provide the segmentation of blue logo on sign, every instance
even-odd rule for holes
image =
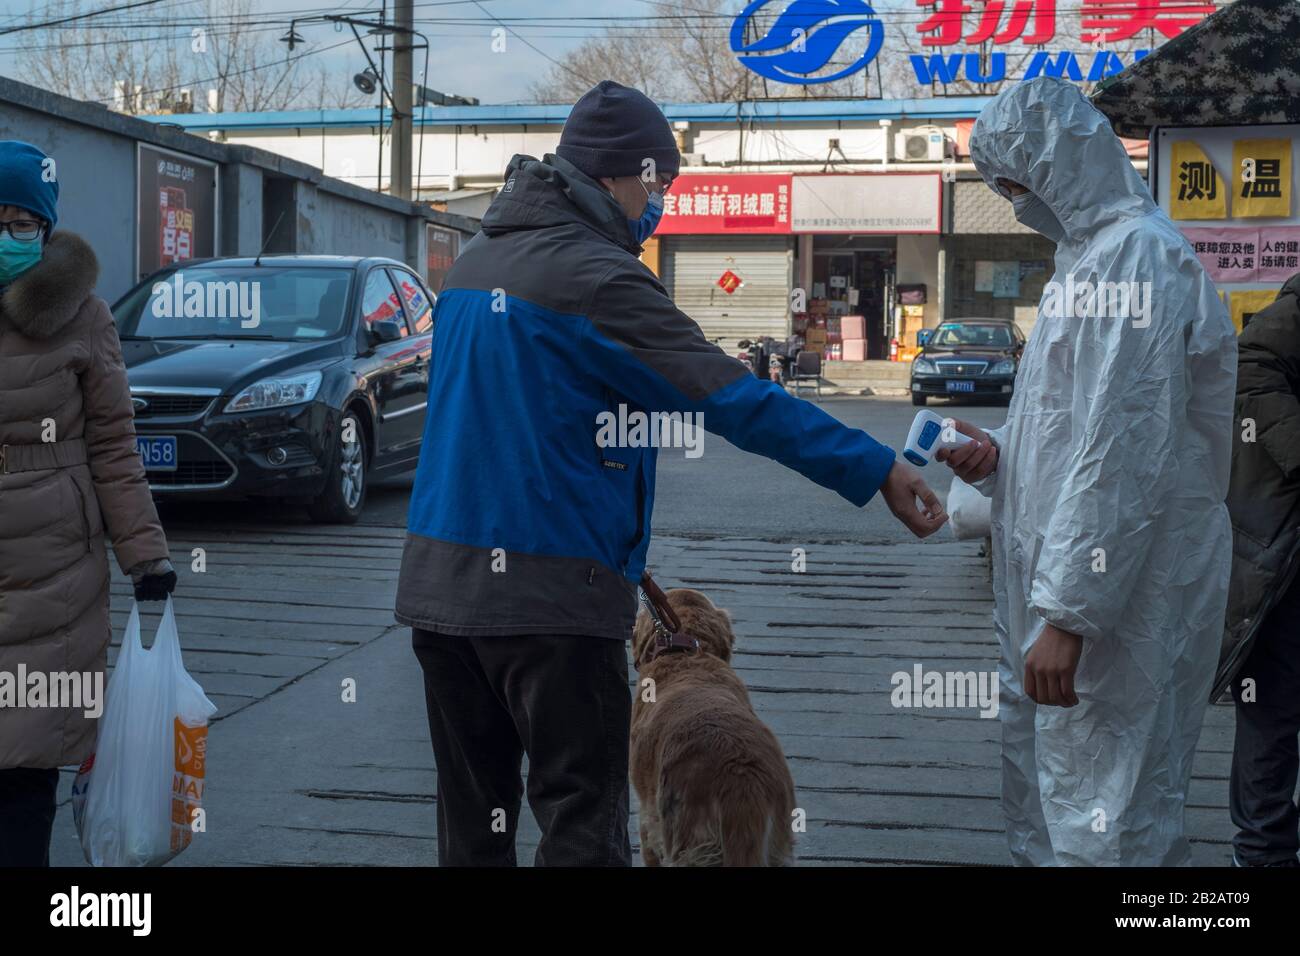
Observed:
[[[747,43],[745,37],[746,29],[758,11],[772,0],[754,0],[734,20],[730,34],[730,46],[744,66],[766,78],[790,84],[810,84],[830,82],[847,76],[865,67],[879,52],[883,43],[883,26],[870,5],[862,0],[796,0],[788,4],[765,35]],[[825,68],[837,52],[851,36],[864,28],[868,31],[866,51],[855,63],[827,75],[812,75]]]

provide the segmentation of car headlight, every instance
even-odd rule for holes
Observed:
[[[937,368],[930,360],[923,358],[916,358],[913,362],[912,370],[914,373],[929,374],[937,374]]]
[[[1015,363],[1011,360],[1001,360],[992,366],[987,373],[990,375],[1006,375],[1015,373]]]
[[[294,405],[311,401],[317,393],[322,381],[322,372],[315,371],[295,376],[263,379],[244,389],[225,406],[224,413],[242,412]]]

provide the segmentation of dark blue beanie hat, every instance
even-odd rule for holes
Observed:
[[[0,141],[0,205],[12,205],[27,210],[47,221],[52,229],[57,220],[58,183],[54,177],[54,166],[50,164],[49,181],[46,181],[46,155],[33,145],[19,141]]]
[[[599,83],[578,100],[565,123],[556,153],[592,178],[640,175],[645,169],[644,160],[654,160],[656,173],[676,176],[680,166],[680,155],[672,129],[659,107],[640,91],[607,80]]]

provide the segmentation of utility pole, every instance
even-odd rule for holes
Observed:
[[[413,58],[412,47],[414,19],[413,14],[413,0],[396,0],[395,11],[396,30],[393,34],[393,115],[391,129],[393,138],[390,173],[390,188],[392,195],[408,200],[412,198],[412,144],[413,122],[412,100],[413,82]]]

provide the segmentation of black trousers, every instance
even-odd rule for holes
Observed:
[[[48,867],[51,835],[56,812],[56,796],[59,778],[59,769],[14,768],[0,770],[0,868],[25,867]]]
[[[529,755],[528,801],[543,834],[534,859],[537,866],[630,866],[628,752],[631,710],[626,643],[605,638],[554,635],[470,637],[449,636],[415,629],[412,643],[423,670],[430,732],[437,770],[437,825],[439,866],[516,866],[515,836],[522,795],[522,756]]]
[[[1236,701],[1236,734],[1231,774],[1230,805],[1232,821],[1240,829],[1233,842],[1237,857],[1244,865],[1265,865],[1295,859],[1300,848],[1300,813],[1295,798],[1300,762],[1300,577],[1261,627],[1250,655],[1233,682],[1233,694]],[[1255,702],[1243,702],[1241,682],[1248,677],[1255,681]]]

